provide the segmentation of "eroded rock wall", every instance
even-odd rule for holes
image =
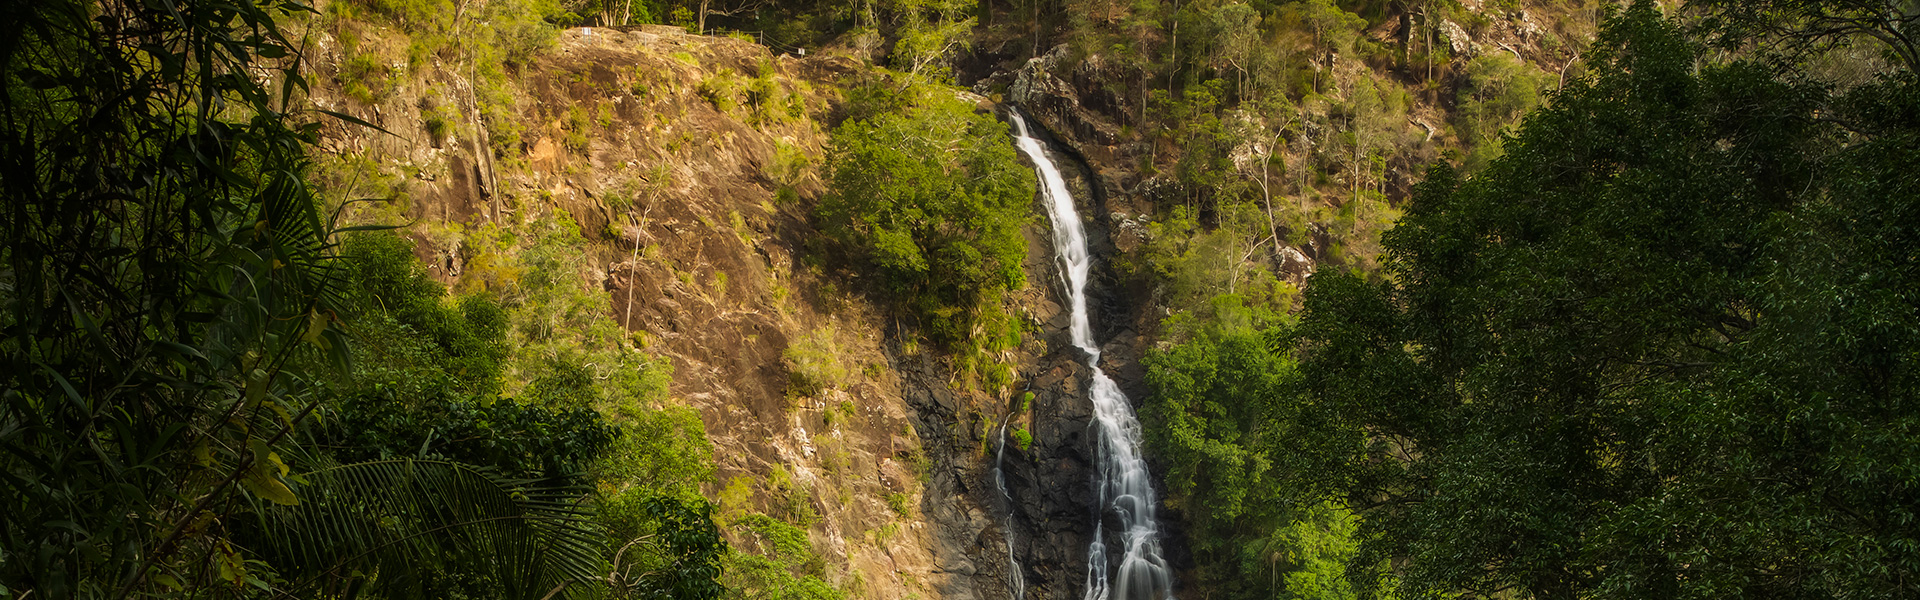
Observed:
[[[403,74],[391,96],[369,106],[322,85],[312,100],[325,108],[350,113],[401,135],[391,137],[330,127],[325,147],[369,160],[385,173],[407,173],[405,214],[422,222],[408,230],[421,256],[445,282],[460,285],[475,254],[457,232],[522,223],[565,210],[590,241],[577,251],[589,286],[607,290],[615,320],[673,366],[670,396],[697,409],[715,446],[719,478],[706,491],[717,500],[743,484],[750,493],[722,513],[759,512],[805,525],[822,564],[818,574],[854,598],[998,598],[1006,596],[1006,558],[993,496],[986,430],[1007,412],[1005,392],[989,394],[961,381],[945,360],[858,290],[861,286],[802,260],[814,232],[806,215],[823,188],[817,171],[841,90],[868,67],[839,56],[775,56],[762,46],[723,37],[693,36],[671,27],[566,30],[554,48],[510,76],[521,143],[496,157],[477,118],[444,137],[427,136],[422,108],[434,102],[458,103],[469,116],[479,110],[463,69],[438,65]],[[831,389],[809,395],[794,392],[785,353],[802,339],[830,339],[849,375]],[[317,52],[317,71],[338,70],[340,55]],[[759,97],[755,79],[772,81],[777,101]],[[1043,356],[1044,341],[1035,339],[1022,355]],[[1072,444],[1071,436],[1055,436],[1037,447]],[[1046,264],[1044,239],[1028,262]],[[1060,531],[1087,524],[1077,518]],[[788,186],[796,197],[777,197]]]

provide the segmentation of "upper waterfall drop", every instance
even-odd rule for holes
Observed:
[[[1061,172],[1047,156],[1041,141],[1031,135],[1021,113],[1011,112],[1016,145],[1033,163],[1041,181],[1040,192],[1048,205],[1054,248],[1070,304],[1070,333],[1072,344],[1086,352],[1092,376],[1090,394],[1095,410],[1093,423],[1096,443],[1096,484],[1095,528],[1090,545],[1084,600],[1166,600],[1172,598],[1172,574],[1161,554],[1155,515],[1157,502],[1142,454],[1142,430],[1128,399],[1099,366],[1100,350],[1093,337],[1085,293],[1092,264],[1085,232]],[[1120,533],[1123,552],[1119,563],[1110,573],[1104,536],[1105,514],[1110,511],[1124,528]]]

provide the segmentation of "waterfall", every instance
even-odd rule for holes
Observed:
[[[1009,574],[1010,596],[1011,600],[1024,600],[1025,584],[1021,566],[1014,554],[1012,526],[1013,501],[1006,487],[1002,464],[1006,442],[1006,428],[1012,422],[1013,414],[1009,413],[1000,427],[994,465],[994,474],[996,486],[1006,504],[1006,519],[1003,525],[1003,534],[1009,562]]]
[[[1096,412],[1091,426],[1096,442],[1096,484],[1095,528],[1089,550],[1084,600],[1161,600],[1173,598],[1171,572],[1162,557],[1155,518],[1156,500],[1142,455],[1142,430],[1127,397],[1099,367],[1100,349],[1093,339],[1085,290],[1091,266],[1084,230],[1060,171],[1047,156],[1041,141],[1030,135],[1022,114],[1012,113],[1017,147],[1034,162],[1052,224],[1053,244],[1070,303],[1070,334],[1072,343],[1087,354],[1091,375],[1090,396]],[[1109,573],[1108,549],[1103,541],[1107,514],[1111,512],[1120,526],[1121,560]]]

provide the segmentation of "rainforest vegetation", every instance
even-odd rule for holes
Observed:
[[[1110,100],[1105,174],[1149,181],[1140,245],[1101,258],[1155,313],[1139,405],[1148,455],[1184,538],[1182,597],[1829,598],[1920,596],[1920,178],[1920,8],[1901,0],[1548,0],[892,0],[863,2],[707,0],[5,0],[0,39],[0,598],[848,598],[874,593],[828,566],[813,495],[854,469],[827,433],[808,439],[826,479],[802,480],[777,463],[762,477],[721,477],[707,420],[673,389],[676,370],[579,249],[623,234],[619,215],[589,229],[544,191],[487,197],[522,218],[427,222],[407,212],[410,173],[329,143],[344,129],[394,144],[415,142],[355,111],[392,99],[409,73],[444,68],[462,80],[410,101],[432,146],[470,134],[486,172],[531,169],[541,120],[567,132],[558,151],[586,155],[615,118],[611,106],[530,106],[514,89],[567,28],[669,23],[787,53],[827,49],[861,62],[825,110],[769,67],[707,76],[693,92],[716,110],[758,127],[819,126],[824,143],[813,156],[791,144],[755,163],[810,234],[797,268],[824,279],[821,303],[867,297],[890,322],[899,354],[938,353],[955,368],[946,389],[1012,393],[1015,350],[1041,330],[1011,300],[1036,285],[1028,260],[1035,183],[987,105],[1015,94],[996,62],[1072,65]],[[829,324],[778,349],[794,407],[886,374],[886,363],[856,364]],[[675,185],[664,169],[594,193],[616,215]],[[885,496],[892,515],[916,517],[908,493],[931,479],[925,453],[900,447],[907,489]],[[1527,49],[1468,43],[1498,19],[1531,24]],[[433,237],[459,239],[463,272],[419,249]],[[849,399],[821,410],[828,428],[874,410]],[[724,229],[752,248],[757,224],[735,211]],[[341,59],[330,73],[308,68],[323,36]],[[1297,249],[1314,250],[1310,278],[1285,269]],[[883,549],[902,529],[892,522],[864,532]],[[633,260],[663,252],[632,235]],[[653,95],[640,72],[620,93]],[[726,296],[723,272],[702,293]]]
[[[1584,59],[1588,72],[1554,94],[1502,143],[1503,153],[1476,171],[1443,162],[1430,168],[1385,239],[1381,271],[1320,270],[1309,281],[1299,313],[1285,316],[1236,295],[1219,296],[1166,323],[1179,344],[1153,355],[1148,419],[1172,489],[1202,530],[1194,542],[1212,582],[1253,595],[1316,590],[1315,597],[1472,595],[1556,598],[1725,597],[1899,597],[1913,594],[1916,414],[1911,243],[1920,100],[1906,28],[1915,15],[1837,3],[1781,3],[1759,18],[1732,3],[1695,6],[1701,19],[1672,18],[1644,1],[1613,13]],[[1817,70],[1823,52],[1867,42],[1856,34],[1891,40],[1874,52],[1884,69],[1872,76],[1837,80]]]

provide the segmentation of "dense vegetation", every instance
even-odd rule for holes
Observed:
[[[1195,544],[1210,583],[1251,593],[1344,598],[1354,594],[1579,597],[1888,597],[1914,594],[1915,418],[1912,349],[1919,334],[1910,249],[1920,85],[1902,54],[1906,17],[1840,3],[1797,3],[1756,26],[1741,9],[1705,2],[1698,22],[1668,18],[1644,1],[1614,16],[1586,60],[1590,73],[1571,80],[1476,174],[1438,165],[1418,188],[1399,226],[1386,234],[1384,279],[1325,269],[1310,280],[1298,322],[1245,310],[1230,296],[1168,325],[1182,343],[1153,357],[1151,428],[1169,466],[1169,486],[1200,528]],[[1850,44],[1877,47],[1874,37],[1893,41],[1879,75],[1836,80],[1813,68]],[[1348,589],[1311,586],[1344,562]],[[1744,50],[1734,55],[1707,52],[1704,41]],[[1358,546],[1317,543],[1350,534]]]
[[[340,47],[329,85],[362,106],[389,100],[406,72],[457,71],[470,85],[425,90],[417,108],[433,139],[472,135],[488,160],[525,161],[525,124],[508,81],[551,45],[559,26],[664,22],[749,37],[781,50],[824,45],[887,66],[846,91],[827,152],[808,259],[837,268],[997,388],[1012,381],[1003,357],[1024,333],[1003,300],[1020,287],[1033,185],[999,122],[955,94],[969,47],[1058,60],[1090,68],[1131,169],[1154,179],[1141,250],[1118,260],[1121,273],[1157,284],[1164,343],[1147,357],[1146,437],[1195,555],[1196,586],[1222,597],[1896,597],[1916,595],[1920,453],[1913,349],[1920,346],[1919,214],[1920,94],[1911,2],[1699,0],[1664,16],[1648,1],[1615,12],[1588,49],[1600,2],[1529,2],[1551,16],[1527,54],[1506,46],[1456,58],[1455,28],[1484,34],[1489,17],[1450,0],[1131,1],[332,0],[319,15],[293,2],[20,0],[0,25],[0,598],[190,597],[843,598],[807,531],[819,521],[809,490],[784,468],[719,485],[700,415],[666,396],[670,367],[615,322],[606,290],[582,285],[586,233],[558,208],[512,222],[385,227],[404,220],[405,184],[367,159],[317,151],[323,128],[368,126],[351,115],[299,109],[310,89],[288,23],[324,29]],[[796,393],[818,396],[852,375],[829,326],[787,348]],[[764,73],[741,89],[729,72],[699,89],[723,113],[747,97],[755,124],[799,118],[805,107]],[[449,290],[413,255],[417,236],[458,237],[469,271]],[[1279,267],[1290,249],[1311,247],[1321,269],[1302,290]],[[586,152],[589,110],[568,108],[566,148]],[[782,145],[786,203],[808,158]]]
[[[1035,192],[1031,169],[1019,162],[1006,125],[938,87],[909,84],[905,91],[890,89],[891,82],[874,83],[883,106],[865,109],[872,115],[848,121],[835,130],[828,161],[831,192],[816,209],[826,233],[855,264],[875,274],[887,295],[920,319],[926,333],[940,343],[952,344],[982,338],[1018,336],[1016,326],[1000,313],[1002,293],[1023,287],[1026,244],[1019,230],[1028,220]]]
[[[664,369],[611,332],[605,296],[581,289],[578,266],[558,259],[580,233],[552,218],[531,225],[522,241],[500,232],[504,288],[451,298],[412,255],[412,242],[374,227],[339,223],[347,204],[307,187],[317,119],[360,122],[352,117],[289,111],[308,86],[278,25],[305,17],[294,4],[50,2],[13,7],[0,51],[6,209],[0,391],[0,597],[347,596],[717,598],[724,543],[696,486],[713,476],[700,423],[664,399]],[[587,375],[583,353],[608,373]]]

